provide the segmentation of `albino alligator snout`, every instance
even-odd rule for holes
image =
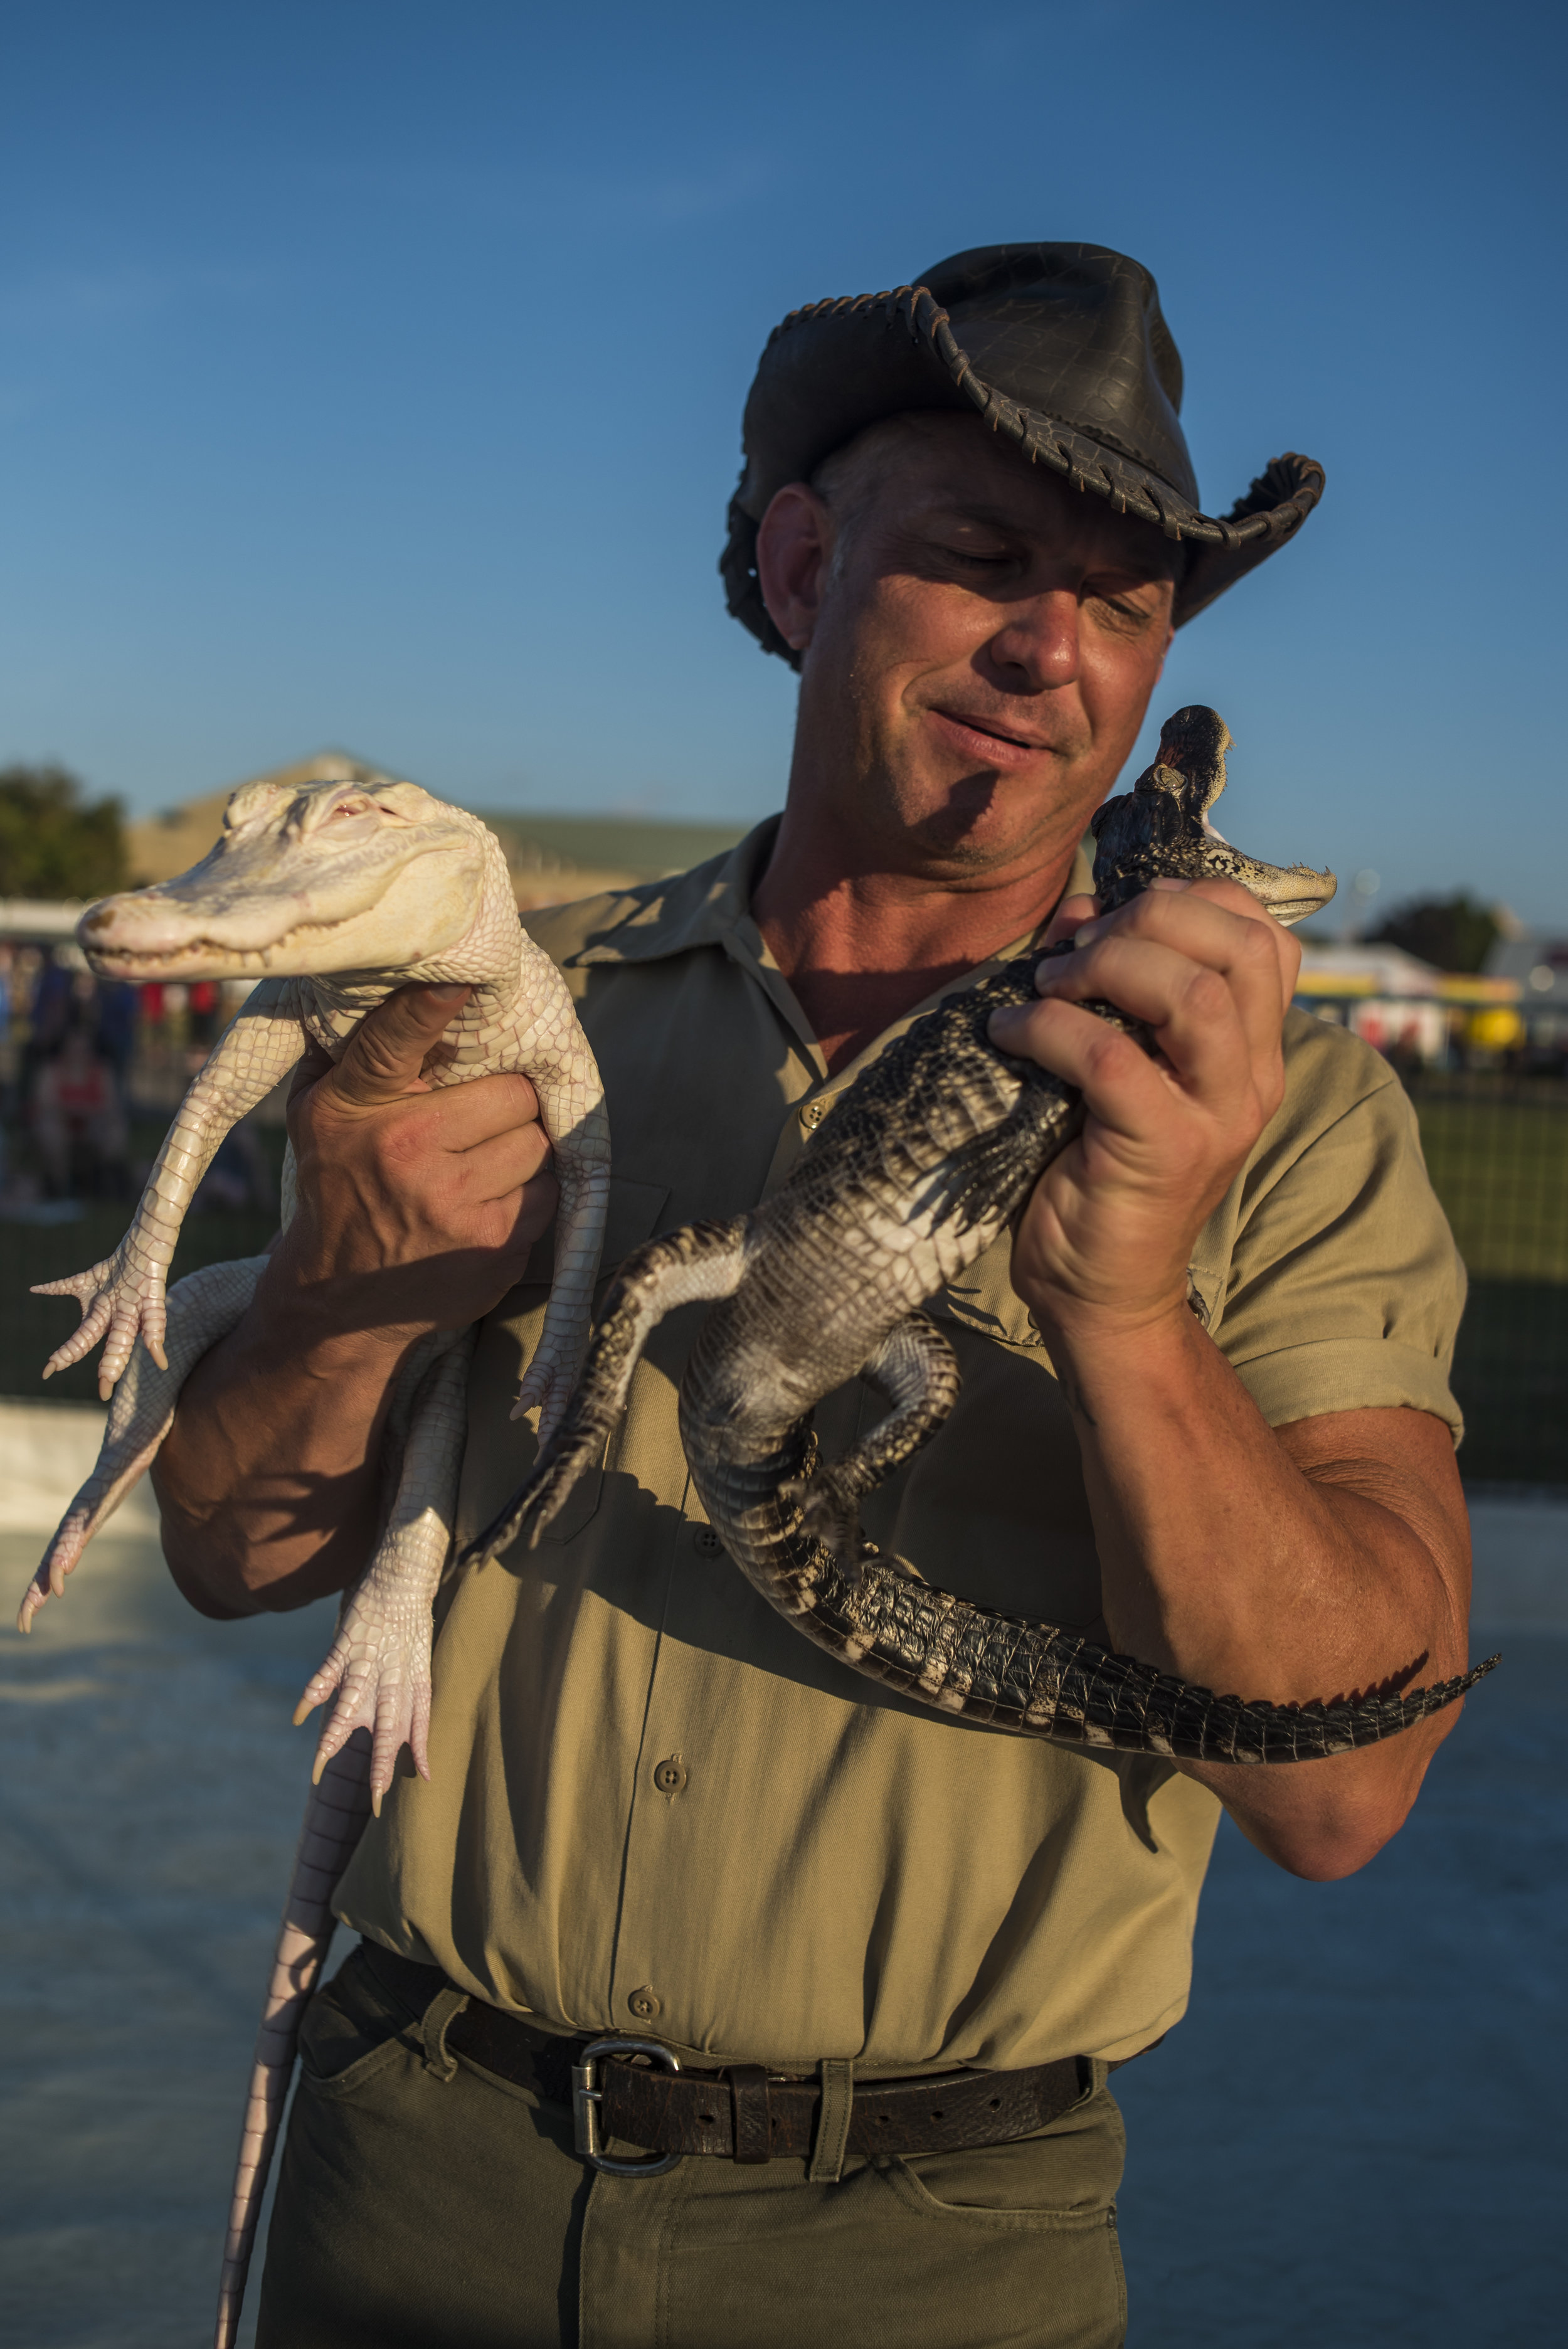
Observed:
[[[454,947],[472,927],[478,908],[484,859],[474,822],[412,785],[386,783],[372,794],[333,780],[285,794],[248,787],[232,797],[220,840],[202,863],[177,879],[111,897],[88,909],[77,934],[91,965],[103,977],[131,979],[304,976],[404,968],[413,940],[425,958]]]
[[[274,966],[273,951],[307,923],[308,906],[296,897],[258,899],[227,913],[211,903],[196,907],[173,890],[156,888],[110,897],[89,909],[77,926],[77,937],[94,970],[105,978],[137,979],[261,976]]]

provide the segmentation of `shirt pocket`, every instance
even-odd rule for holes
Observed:
[[[651,1236],[670,1194],[668,1187],[611,1174],[608,1205],[599,1277],[602,1284],[632,1250]],[[497,1311],[512,1314],[521,1307],[541,1304],[553,1278],[555,1230],[554,1224],[531,1251],[526,1278]]]

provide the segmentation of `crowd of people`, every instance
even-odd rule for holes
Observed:
[[[15,1209],[74,1201],[129,1199],[143,1174],[156,1140],[134,1131],[133,1106],[159,1124],[209,1054],[234,1007],[222,985],[209,981],[182,986],[103,981],[93,977],[76,946],[0,943],[0,1122],[5,1132],[0,1195]],[[207,1178],[197,1204],[237,1208],[264,1205],[269,1188],[264,1152],[248,1122],[229,1139]]]

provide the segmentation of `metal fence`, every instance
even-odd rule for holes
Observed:
[[[1470,1299],[1459,1340],[1453,1382],[1468,1424],[1460,1463],[1468,1483],[1568,1486],[1568,1082],[1561,1061],[1547,1070],[1400,1068],[1418,1116],[1429,1168],[1470,1271]],[[38,1062],[46,980],[55,986],[57,1026],[86,1017],[97,994],[75,948],[47,963],[36,948],[5,949],[11,1029],[0,1037],[0,1394],[36,1392],[37,1364],[70,1327],[70,1307],[27,1296],[28,1283],[82,1269],[119,1243],[140,1166],[151,1158],[169,1117],[229,1009],[218,988],[141,989],[134,1025],[99,1037],[131,1113],[116,1181],[90,1184],[77,1201],[26,1197],[39,1184],[29,1117],[29,1076]],[[265,1180],[241,1166],[231,1185],[236,1212],[205,1195],[182,1239],[177,1271],[263,1246],[273,1225],[284,1087],[250,1122],[251,1157],[266,1160]],[[84,1401],[97,1391],[91,1364],[65,1372],[50,1392]]]
[[[1470,1294],[1455,1358],[1454,1388],[1468,1424],[1460,1461],[1467,1483],[1568,1486],[1568,1087],[1562,1078],[1483,1071],[1439,1072],[1422,1070],[1404,1077],[1419,1121],[1429,1169],[1470,1273]]]

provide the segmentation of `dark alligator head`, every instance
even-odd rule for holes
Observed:
[[[1256,896],[1283,925],[1296,923],[1328,902],[1337,887],[1335,874],[1299,864],[1283,868],[1253,859],[1227,843],[1210,823],[1209,812],[1225,787],[1225,755],[1233,739],[1216,711],[1197,704],[1180,709],[1165,722],[1155,761],[1138,780],[1131,792],[1109,800],[1090,819],[1097,844],[1094,870],[1095,893],[1107,910],[1126,902],[1158,878],[1233,878]]]

